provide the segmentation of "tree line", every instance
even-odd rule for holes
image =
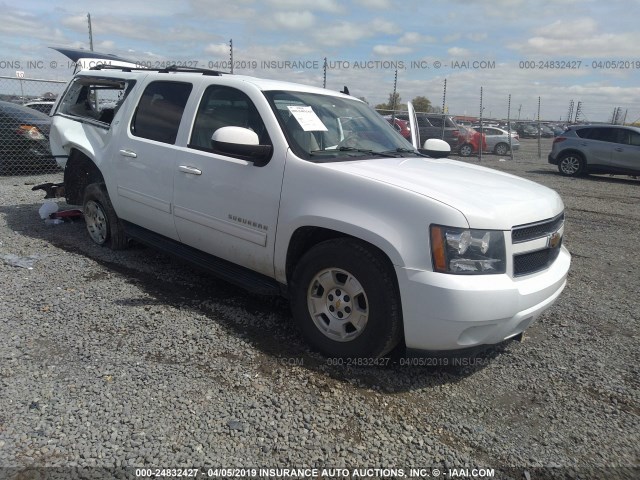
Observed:
[[[424,96],[416,96],[411,101],[416,112],[435,113],[442,113],[442,109],[438,106],[434,106],[428,98]],[[388,100],[386,103],[381,103],[374,106],[375,110],[406,110],[406,106],[402,105],[400,93],[389,93]],[[368,103],[364,97],[360,99]]]

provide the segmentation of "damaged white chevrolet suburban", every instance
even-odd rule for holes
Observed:
[[[294,318],[309,343],[327,356],[375,358],[384,355],[402,340],[410,350],[451,351],[494,344],[521,334],[559,295],[565,286],[571,258],[563,243],[564,205],[556,192],[525,179],[444,158],[430,158],[414,148],[368,105],[348,95],[313,87],[208,71],[148,70],[104,67],[77,73],[54,109],[50,138],[52,150],[64,167],[65,196],[69,204],[83,205],[88,232],[94,242],[119,250],[132,238],[181,256],[229,281],[256,292],[289,296]]]

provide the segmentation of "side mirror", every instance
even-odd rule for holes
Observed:
[[[271,145],[260,145],[258,135],[251,130],[246,128],[233,126],[228,126],[217,129],[213,134],[211,140],[212,150],[216,153],[230,156],[252,162],[256,166],[262,166],[266,165],[271,157],[273,149]]]
[[[427,155],[433,158],[444,158],[448,157],[451,151],[450,145],[446,141],[439,139],[429,139],[425,141],[423,148],[418,150],[419,152]]]

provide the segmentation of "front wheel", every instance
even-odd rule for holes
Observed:
[[[387,353],[395,347],[401,338],[402,330],[401,310],[398,291],[393,271],[383,254],[360,241],[343,238],[323,242],[314,247],[303,256],[293,274],[291,285],[291,306],[293,315],[308,343],[328,357],[351,358],[377,358]]]
[[[562,156],[559,160],[558,167],[560,173],[565,176],[578,176],[584,174],[585,168],[585,162],[583,158],[579,154],[573,153],[567,153]]]
[[[123,226],[120,222],[112,205],[105,187],[104,183],[94,183],[87,186],[85,190],[83,205],[83,210],[86,226],[91,239],[97,244],[103,246],[108,246],[113,250],[117,250],[124,249],[127,245],[127,239],[125,235]]]
[[[474,150],[472,145],[468,143],[465,144],[464,144],[459,148],[459,152],[460,156],[466,157],[470,156],[473,152],[473,150]]]

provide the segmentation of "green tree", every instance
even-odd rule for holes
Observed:
[[[430,100],[424,96],[416,96],[412,101],[413,106],[416,112],[426,112],[424,113],[432,112],[433,107]]]
[[[395,95],[392,91],[389,95],[387,103],[382,103],[375,106],[376,109],[383,110],[399,110],[401,107],[401,98],[399,93],[395,92]]]

